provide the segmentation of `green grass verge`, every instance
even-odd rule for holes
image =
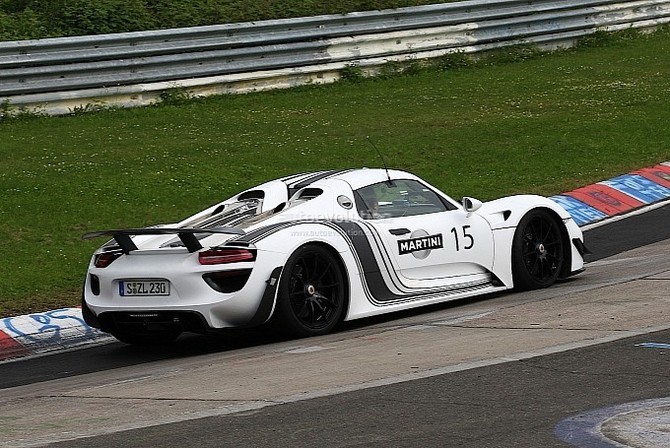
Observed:
[[[275,19],[346,13],[360,11],[388,9],[432,4],[435,0],[348,0],[328,1],[296,0],[0,0],[0,40],[12,40],[136,31]],[[440,2],[448,3],[454,0]]]
[[[391,166],[412,171],[454,196],[470,195],[485,200],[521,192],[551,195],[670,159],[670,33],[667,28],[649,36],[590,39],[590,45],[560,53],[541,55],[516,51],[512,63],[500,55],[474,63],[454,55],[436,64],[446,69],[410,69],[406,75],[367,80],[356,78],[338,84],[235,96],[223,96],[140,109],[110,110],[64,117],[25,117],[0,122],[0,312],[0,317],[76,304],[90,254],[101,241],[85,242],[79,238],[87,231],[108,228],[141,226],[178,220],[254,184],[280,176],[308,170],[381,165],[365,136],[373,138]]]

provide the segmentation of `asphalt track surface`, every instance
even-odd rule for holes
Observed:
[[[601,408],[614,404],[670,396],[669,366],[670,350],[638,348],[635,344],[651,340],[670,340],[670,331],[657,334],[547,356],[359,391],[324,398],[265,408],[258,411],[222,417],[214,417],[140,429],[111,435],[54,444],[58,447],[106,447],[151,446],[157,442],[166,447],[289,446],[298,447],[329,446],[394,447],[526,447],[569,447],[553,434],[557,422],[586,409]]]
[[[557,424],[576,414],[623,404],[670,397],[670,349],[662,344],[670,342],[669,330],[573,350],[328,396],[267,407],[247,412],[184,421],[52,444],[56,447],[100,447],[157,446],[171,447],[280,446],[302,447],[323,446],[364,446],[531,447],[557,447],[578,446],[604,448],[627,445],[602,444],[579,434],[569,434]],[[240,333],[224,340],[186,337],[173,348],[151,351],[115,344],[0,364],[0,389],[167,359],[181,358],[263,345],[274,341],[273,336],[257,332]],[[593,261],[634,248],[670,239],[670,205],[640,215],[589,230],[586,234],[587,245],[593,253],[587,261]],[[358,326],[398,318],[394,316],[349,325]],[[661,343],[647,347],[639,344]]]

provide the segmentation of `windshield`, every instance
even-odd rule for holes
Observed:
[[[441,212],[448,210],[447,204],[432,190],[416,180],[401,180],[385,181],[358,189],[355,193],[357,208],[360,215],[363,219],[378,219],[427,214]]]

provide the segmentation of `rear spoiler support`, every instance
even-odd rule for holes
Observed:
[[[195,234],[216,234],[214,233],[242,235],[246,233],[242,230],[235,227],[217,227],[212,229],[194,228],[139,228],[108,230],[90,232],[83,235],[82,239],[87,240],[103,236],[111,236],[121,248],[123,253],[127,254],[138,249],[131,236],[140,235],[165,235],[176,234],[190,253],[195,252],[203,248]]]

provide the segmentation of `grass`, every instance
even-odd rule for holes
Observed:
[[[0,317],[78,304],[82,282],[90,254],[101,241],[81,241],[81,235],[90,230],[147,225],[175,221],[263,180],[306,170],[382,165],[366,139],[369,135],[384,154],[390,166],[412,171],[456,197],[470,195],[485,200],[521,192],[551,195],[670,159],[670,32],[666,28],[652,35],[592,40],[584,47],[553,54],[516,57],[509,63],[499,55],[476,63],[447,58],[442,64],[449,69],[411,70],[412,74],[236,96],[215,97],[141,109],[107,110],[62,117],[24,117],[0,122]]]
[[[48,37],[84,35],[195,26],[239,22],[253,22],[264,20],[347,13],[358,11],[379,10],[432,4],[435,0],[340,0],[336,1],[290,0],[59,0],[38,1],[18,0],[0,0],[0,40],[33,39]],[[446,0],[441,3],[448,3],[456,0]]]

